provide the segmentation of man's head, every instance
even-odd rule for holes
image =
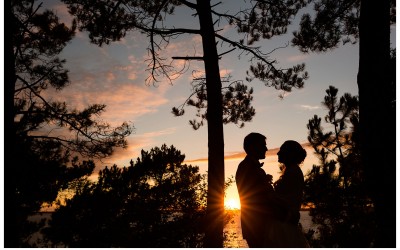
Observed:
[[[257,159],[265,159],[265,154],[268,149],[267,150],[266,141],[266,137],[263,135],[259,133],[253,133],[255,132],[248,134],[244,139],[243,147],[247,155]]]

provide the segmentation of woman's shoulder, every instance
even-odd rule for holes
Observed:
[[[283,186],[289,183],[293,183],[304,182],[304,177],[303,173],[299,167],[298,166],[294,166],[290,168],[286,168],[284,173],[283,174],[275,183],[275,187],[280,185],[284,185]]]
[[[297,166],[293,166],[289,168],[288,167],[285,171],[285,174],[295,176],[299,176],[299,175],[303,176],[303,173],[300,167],[301,166],[295,165]]]

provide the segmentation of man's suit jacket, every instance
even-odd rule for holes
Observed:
[[[241,223],[243,238],[247,239],[252,238],[262,237],[264,227],[269,216],[273,216],[274,209],[269,201],[274,191],[272,185],[269,183],[267,175],[261,167],[261,165],[258,161],[247,156],[239,165],[235,177],[241,204]]]

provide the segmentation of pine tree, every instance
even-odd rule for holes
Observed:
[[[299,31],[294,33],[293,45],[298,46],[302,52],[312,51],[323,52],[336,48],[340,43],[359,42],[360,49],[359,58],[359,68],[357,80],[360,104],[360,138],[361,148],[368,188],[372,195],[378,220],[378,228],[376,232],[378,237],[374,246],[379,247],[394,247],[396,239],[396,224],[394,219],[396,215],[396,181],[395,177],[396,159],[396,142],[394,134],[396,130],[395,109],[393,103],[395,99],[391,73],[390,50],[390,26],[396,22],[396,0],[387,0],[376,2],[365,0],[339,1],[330,0],[311,1],[314,5],[315,15],[305,14],[302,18]],[[382,122],[377,116],[384,117],[385,127],[382,131]],[[376,187],[380,187],[384,192],[378,191]]]
[[[5,159],[5,247],[18,247],[25,246],[26,236],[34,230],[30,224],[26,222],[27,216],[39,210],[44,202],[51,203],[57,196],[58,191],[66,186],[68,182],[86,176],[92,172],[94,167],[93,162],[87,159],[99,158],[110,155],[115,147],[126,147],[126,138],[132,131],[132,126],[125,123],[115,129],[95,118],[104,111],[105,105],[94,104],[81,111],[70,108],[65,102],[50,101],[45,94],[48,89],[54,89],[60,91],[69,84],[68,70],[64,68],[65,61],[57,56],[75,35],[76,24],[72,23],[70,27],[60,22],[56,14],[49,10],[43,10],[42,3],[38,4],[34,1],[7,1],[5,11],[7,16],[5,53],[7,57],[5,84]],[[86,160],[79,163],[77,159],[71,158],[72,154],[81,154]]]
[[[324,99],[323,105],[329,113],[325,116],[325,126],[320,117],[316,116],[309,120],[307,127],[309,131],[308,139],[320,161],[319,165],[314,165],[311,171],[306,176],[305,203],[312,204],[310,212],[314,223],[318,224],[318,231],[313,238],[313,231],[309,232],[309,237],[313,247],[371,247],[374,242],[374,230],[376,223],[373,213],[373,205],[371,197],[366,189],[365,172],[361,160],[359,130],[359,98],[346,93],[339,98],[337,88],[330,86]]]

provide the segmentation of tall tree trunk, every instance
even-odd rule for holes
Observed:
[[[396,191],[395,132],[395,113],[391,112],[391,101],[388,94],[390,87],[389,67],[390,59],[390,4],[389,0],[374,1],[362,0],[361,3],[359,32],[360,36],[360,50],[358,80],[360,104],[360,119],[362,150],[362,157],[369,188],[373,198],[377,222],[375,247],[396,247]]]
[[[13,49],[13,37],[15,26],[14,17],[11,8],[11,1],[4,1],[5,16],[7,21],[7,25],[5,25],[5,43],[4,47],[5,57],[7,61],[5,65],[4,94],[4,141],[5,145],[4,150],[4,156],[5,160],[4,165],[4,225],[5,232],[4,233],[5,247],[18,247],[18,227],[16,211],[16,191],[14,178],[16,178],[15,170],[15,166],[13,165],[15,148],[14,110],[14,99],[15,83],[16,79],[15,74],[15,61]]]
[[[222,97],[221,88],[222,86],[220,78],[218,59],[210,2],[209,0],[198,0],[197,2],[203,48],[203,52],[206,76],[207,100],[208,144],[208,187],[207,210],[207,224],[204,247],[223,247],[223,224],[224,202],[224,146],[222,114]]]

